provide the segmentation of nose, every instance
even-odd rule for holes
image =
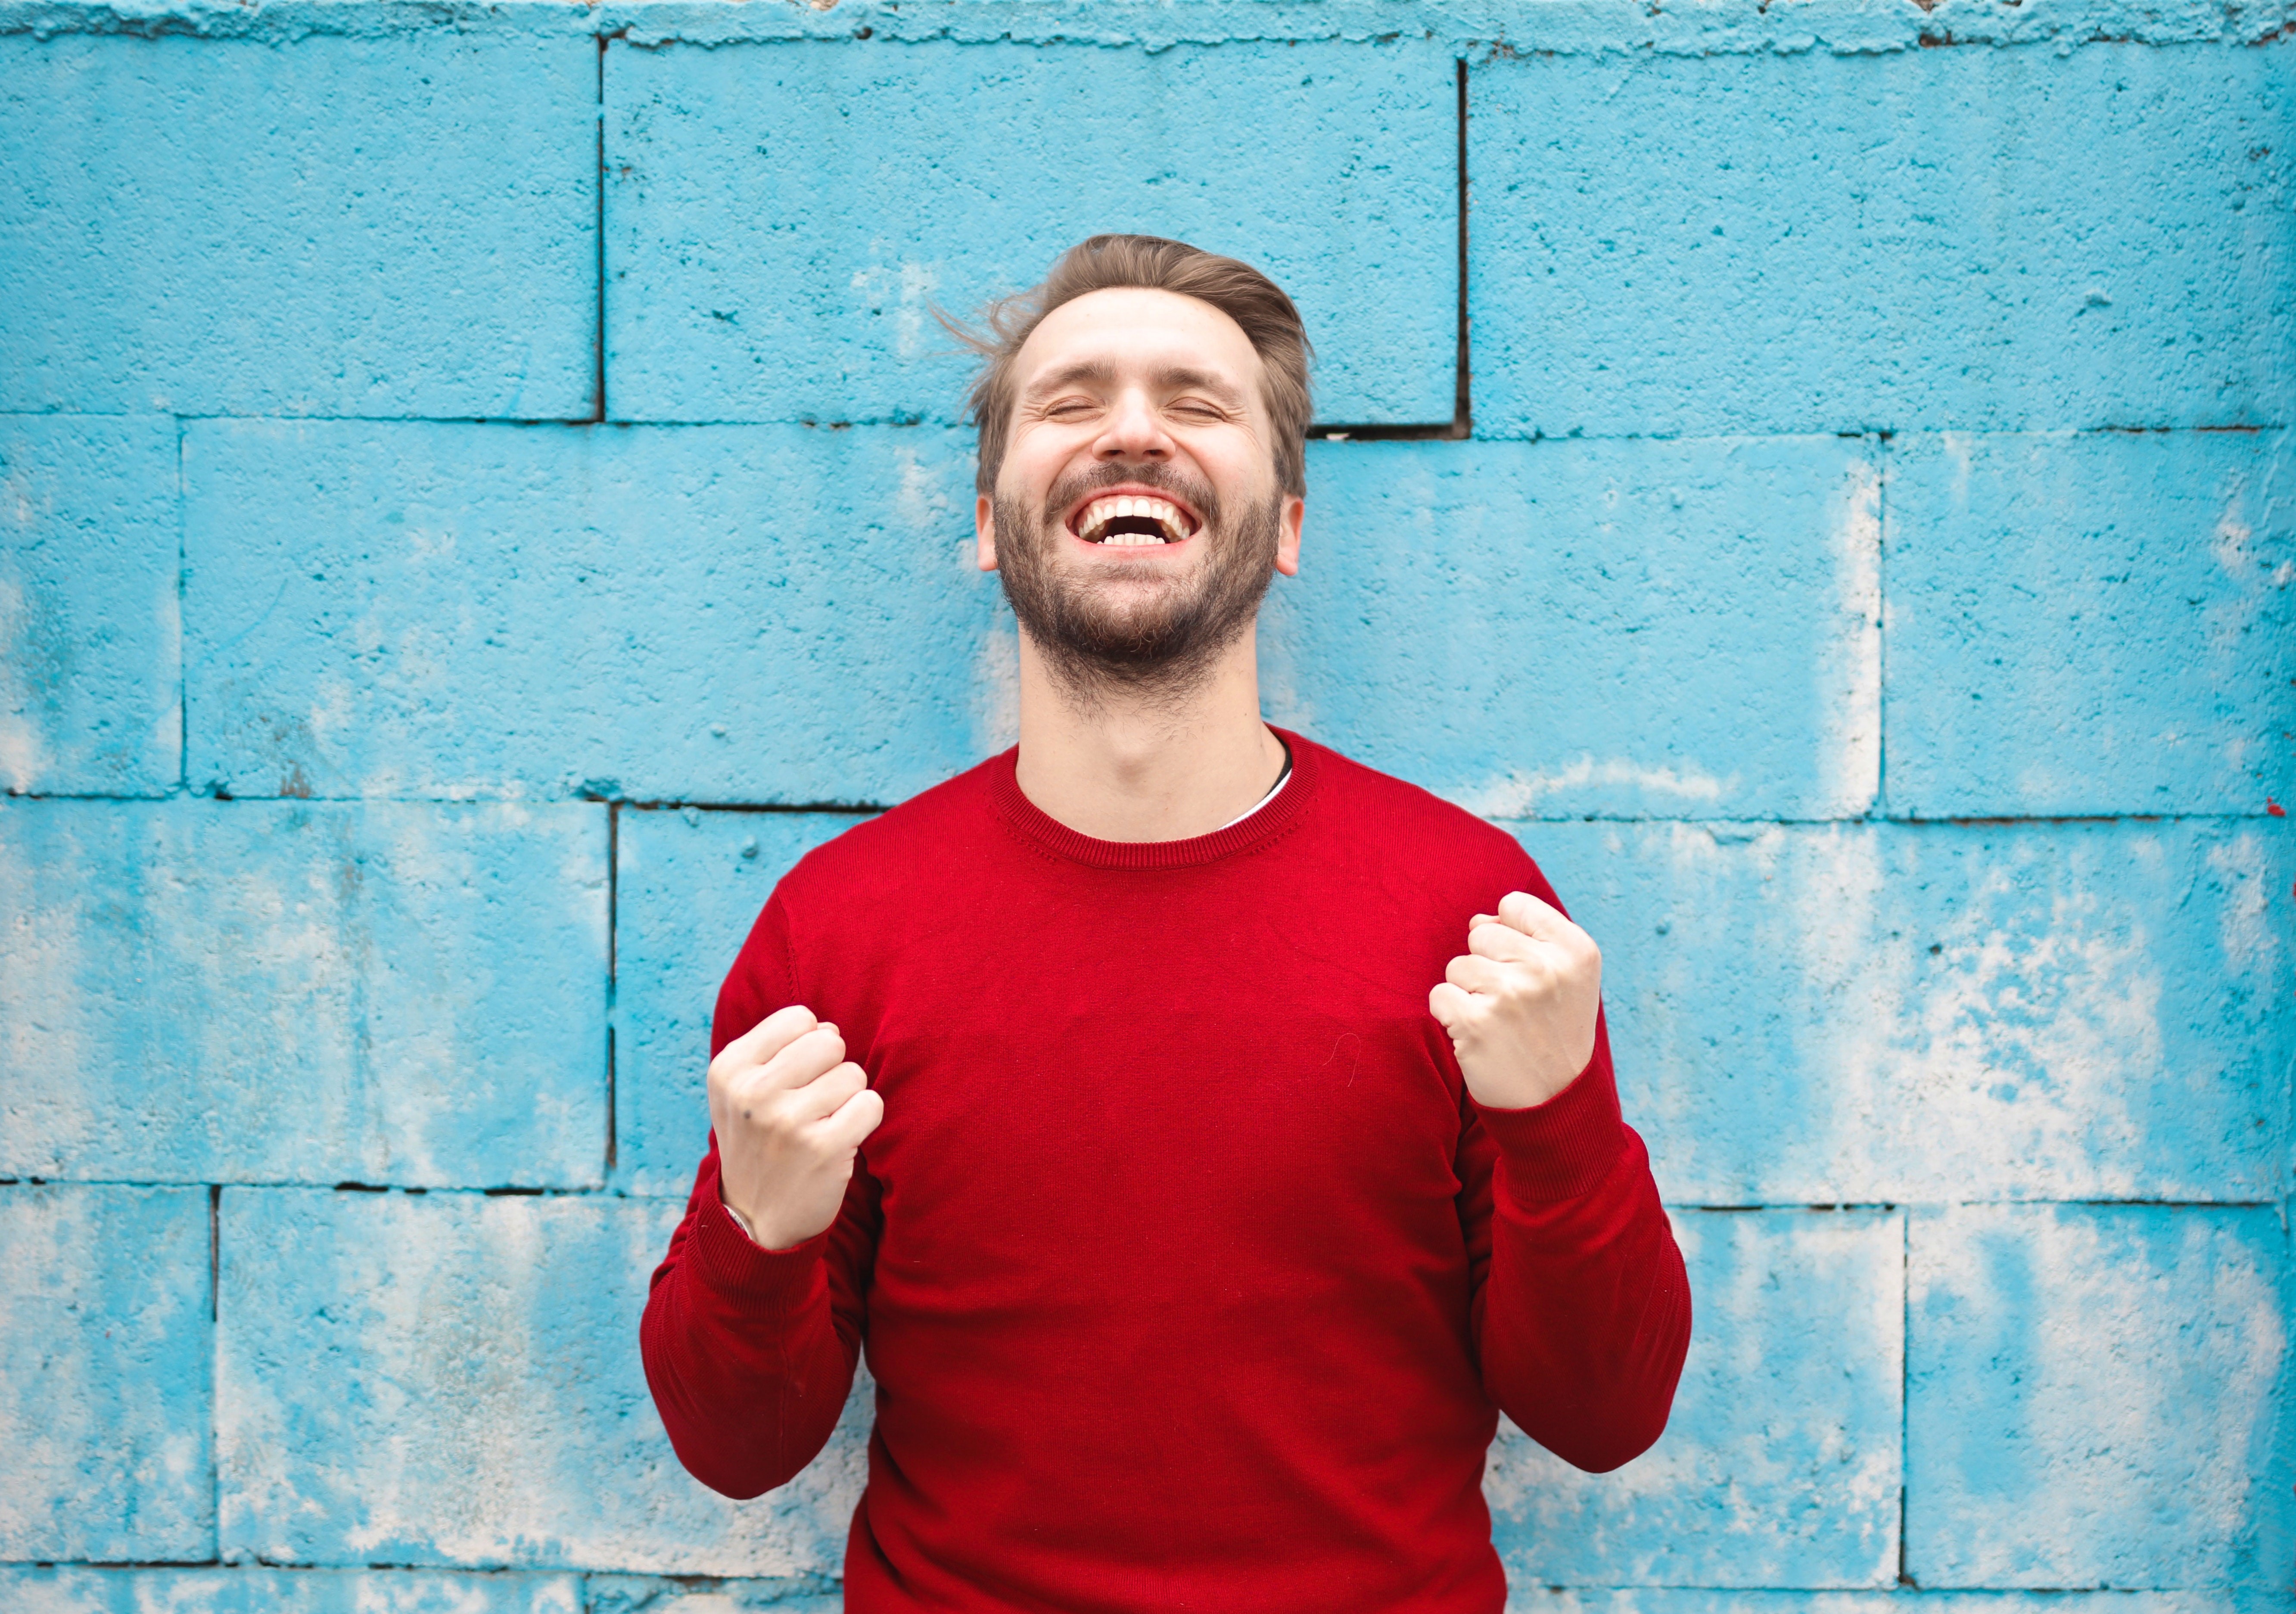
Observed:
[[[1119,395],[1093,448],[1095,458],[1103,461],[1163,461],[1171,457],[1176,448],[1146,393],[1128,389]]]

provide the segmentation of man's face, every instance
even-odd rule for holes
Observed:
[[[1188,684],[1250,625],[1273,570],[1296,573],[1303,501],[1278,491],[1259,357],[1240,327],[1210,305],[1161,291],[1118,288],[1065,303],[1040,323],[1015,360],[1013,417],[994,495],[977,502],[980,564],[1001,572],[1008,597],[1031,640],[1066,683],[1086,692],[1114,684],[1167,691]]]

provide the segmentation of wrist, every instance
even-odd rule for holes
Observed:
[[[721,1199],[721,1204],[730,1218],[750,1242],[762,1249],[765,1246],[759,1238],[753,1222],[743,1211]]]
[[[741,1232],[753,1244],[762,1250],[768,1248],[760,1236],[754,1218],[745,1210],[735,1203],[726,1194],[722,1176],[718,1181],[717,1197],[721,1207]]]
[[[1508,1110],[1534,1109],[1550,1102],[1568,1089],[1584,1071],[1585,1065],[1559,1075],[1551,1072],[1530,1074],[1510,1072],[1505,1079],[1480,1077],[1466,1070],[1463,1063],[1462,1071],[1471,1097],[1484,1109]]]

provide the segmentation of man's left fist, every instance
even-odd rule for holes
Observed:
[[[1467,953],[1451,960],[1444,981],[1431,992],[1429,1010],[1449,1035],[1472,1096],[1486,1108],[1522,1109],[1543,1103],[1569,1086],[1592,1057],[1600,999],[1601,954],[1592,938],[1555,907],[1519,890],[1502,898],[1497,915],[1478,914],[1471,922]]]

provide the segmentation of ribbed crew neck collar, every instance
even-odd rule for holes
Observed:
[[[1089,866],[1113,869],[1166,869],[1201,865],[1259,847],[1277,838],[1296,822],[1314,795],[1321,772],[1319,749],[1292,732],[1269,725],[1291,751],[1292,772],[1283,789],[1240,821],[1205,835],[1175,840],[1135,842],[1104,840],[1078,832],[1054,819],[1029,800],[1017,783],[1017,745],[993,760],[989,770],[994,800],[1000,816],[1027,838],[1062,858]]]

